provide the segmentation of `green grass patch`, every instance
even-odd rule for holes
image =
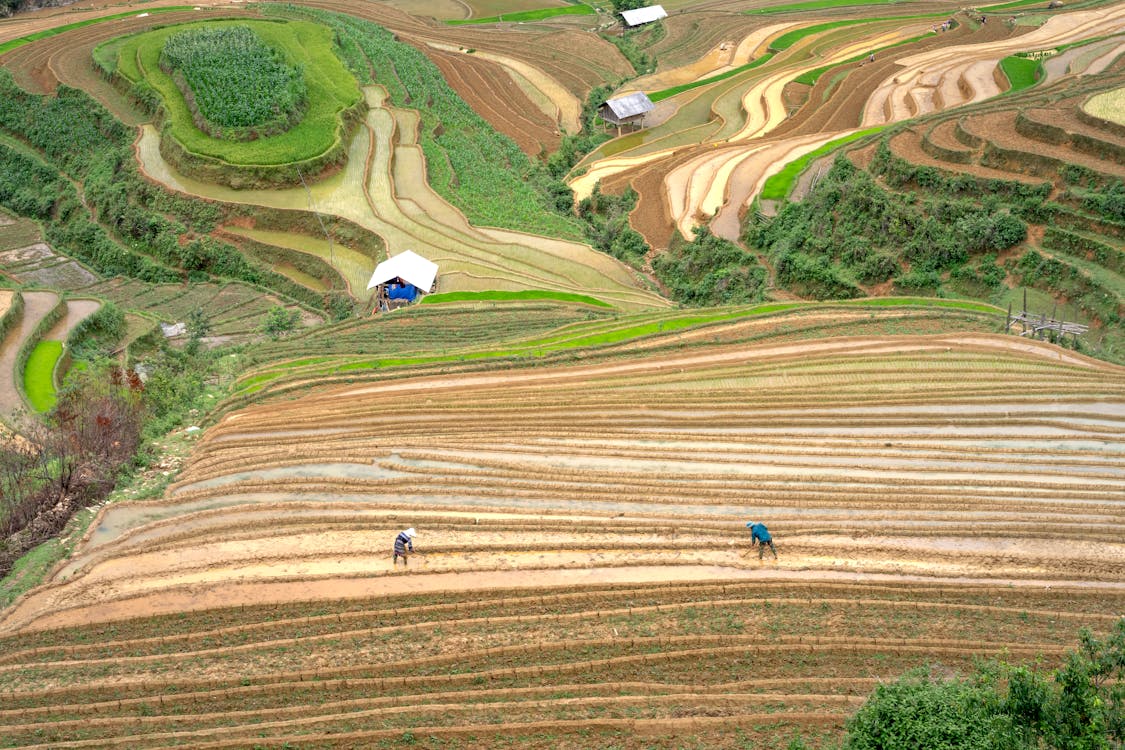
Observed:
[[[691,89],[724,80],[731,77],[760,66],[773,57],[772,53],[767,53],[751,62],[726,72],[697,81],[672,87],[649,94],[650,101],[657,102]]]
[[[548,300],[569,303],[576,303],[608,308],[613,308],[611,304],[587,295],[541,290],[532,290],[510,291],[492,290],[494,291],[468,291],[444,293],[428,295],[423,298],[420,304],[438,304],[451,302],[474,301]]]
[[[1011,87],[1006,93],[1017,92],[1028,88],[1035,84],[1039,79],[1042,67],[1041,62],[1017,56],[1009,56],[1000,60],[1000,68],[1009,82]]]
[[[118,72],[133,83],[146,82],[159,94],[168,116],[164,129],[190,153],[241,166],[283,165],[315,158],[342,146],[344,111],[361,103],[362,95],[356,80],[335,55],[333,32],[322,25],[301,21],[250,21],[240,18],[236,24],[252,28],[271,49],[277,49],[286,63],[302,70],[308,94],[308,108],[299,124],[284,133],[251,141],[235,142],[211,137],[196,127],[191,111],[175,81],[160,67],[160,58],[168,37],[187,31],[229,27],[229,22],[214,21],[175,25],[135,35],[120,46],[117,64]]]
[[[60,34],[70,30],[88,26],[93,24],[138,16],[137,10],[89,19],[57,27],[7,41],[0,45],[0,54],[4,53],[29,43]],[[192,6],[168,6],[155,8],[145,11],[150,14],[166,13],[170,12],[192,10]]]
[[[859,24],[869,23],[889,19],[883,18],[874,19],[853,19],[828,22],[806,27],[795,29],[780,36],[770,45],[769,50],[775,52],[780,52],[788,49],[806,37],[822,32]]]
[[[24,388],[30,403],[37,412],[43,413],[53,407],[57,399],[57,393],[54,381],[54,373],[55,367],[62,354],[63,344],[59,341],[40,341],[30,355],[24,372]]]
[[[812,162],[826,155],[841,146],[880,131],[887,127],[883,125],[870,128],[830,141],[813,151],[789,163],[779,172],[766,180],[759,197],[768,200],[783,200],[787,198],[799,176]]]
[[[521,22],[536,21],[559,16],[578,15],[593,15],[595,12],[593,8],[587,5],[572,5],[562,7],[548,8],[504,14],[484,18],[455,20],[445,21],[449,25],[460,25],[483,24],[503,22]]]

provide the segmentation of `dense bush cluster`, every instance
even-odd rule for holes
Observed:
[[[897,172],[894,180],[903,184],[914,180],[937,188],[922,194],[894,192],[881,187],[872,175],[841,156],[803,202],[786,205],[776,218],[751,228],[747,239],[769,253],[776,266],[778,283],[817,298],[852,297],[862,294],[859,284],[878,284],[893,278],[898,289],[911,292],[935,291],[941,284],[942,274],[965,263],[974,254],[1003,251],[1025,240],[1028,226],[996,195],[980,198],[977,183],[961,185],[939,184],[945,177],[915,171],[908,176]],[[1027,196],[1011,196],[1019,199],[1042,200],[1037,188]],[[890,174],[884,161],[882,175]]]
[[[649,248],[643,237],[629,225],[629,215],[635,206],[638,198],[637,193],[631,189],[619,196],[603,194],[598,183],[588,198],[582,200],[578,206],[578,214],[586,223],[587,238],[594,247],[636,267],[640,267]]]
[[[652,264],[655,274],[674,299],[685,304],[703,306],[752,302],[762,298],[766,281],[766,272],[755,256],[727,240],[715,236],[705,227],[696,227],[692,242],[674,242],[672,248],[656,257]]]
[[[968,679],[934,679],[924,671],[909,675],[896,682],[881,686],[848,723],[848,735],[842,747],[846,750],[896,750],[900,748],[945,748],[949,750],[1108,750],[1121,747],[1125,736],[1125,620],[1118,620],[1114,631],[1102,641],[1083,631],[1079,649],[1069,654],[1063,666],[1048,676],[1031,667],[999,663],[984,666]]]
[[[176,81],[193,113],[203,120],[204,130],[214,136],[241,140],[283,132],[296,123],[307,104],[308,94],[302,72],[285,61],[280,52],[271,47],[248,26],[228,26],[196,29],[175,34],[168,38],[161,53],[160,64]]]

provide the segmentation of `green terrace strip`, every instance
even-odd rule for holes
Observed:
[[[1039,79],[1042,66],[1040,61],[1017,56],[1010,56],[1001,59],[999,64],[1001,69],[1011,86],[1007,93],[1017,92],[1033,86]]]
[[[769,46],[769,50],[776,53],[787,50],[798,42],[807,37],[821,32],[854,25],[886,20],[886,18],[876,18],[872,19],[854,19],[828,22],[796,29],[786,33],[779,37]]]
[[[899,0],[811,0],[809,1],[761,8],[744,12],[750,15],[760,15],[846,7],[874,5],[893,5],[906,4]]]
[[[755,60],[726,72],[693,82],[672,87],[649,94],[649,99],[654,102],[660,101],[688,90],[720,81],[757,67],[763,64],[773,57],[773,53],[767,53]]]
[[[466,301],[500,301],[523,300],[548,300],[572,303],[586,304],[600,307],[613,308],[611,304],[587,295],[542,290],[496,291],[467,291],[443,293],[428,295],[422,299],[421,304],[435,304]]]
[[[794,82],[811,86],[815,85],[820,76],[829,70],[839,66],[858,62],[865,59],[871,54],[879,54],[886,50],[916,42],[931,36],[932,32],[894,43],[877,49],[870,53],[862,53],[846,60],[817,68],[806,72],[794,79]]]
[[[59,341],[40,341],[29,357],[24,374],[24,388],[31,406],[38,412],[43,413],[52,408],[57,400],[54,382],[54,373],[55,367],[62,354],[63,344]]]
[[[790,162],[780,171],[766,180],[759,197],[766,200],[783,200],[787,198],[800,174],[815,160],[822,157],[841,146],[872,134],[882,131],[887,125],[881,125],[856,132],[828,142],[811,152]]]
[[[553,17],[571,15],[591,15],[595,13],[594,9],[587,5],[571,5],[562,7],[548,8],[505,14],[483,18],[476,18],[445,21],[449,25],[459,25],[482,24],[505,22],[522,22],[542,20]]]
[[[344,150],[344,113],[362,105],[363,99],[358,84],[336,56],[332,31],[324,26],[304,21],[258,21],[241,19],[237,21],[204,21],[156,29],[129,37],[120,47],[116,71],[133,84],[148,84],[159,94],[168,116],[163,136],[170,136],[191,156],[247,167],[284,165],[306,161]],[[228,27],[230,23],[251,28],[290,65],[302,69],[308,92],[308,108],[300,122],[284,133],[251,141],[237,142],[211,137],[196,126],[190,109],[175,81],[159,66],[162,52],[169,37],[187,31]]]
[[[132,11],[88,19],[31,34],[26,36],[10,40],[0,44],[0,54],[41,39],[48,38],[64,32],[102,22],[138,16],[138,11]],[[194,6],[169,6],[154,8],[143,12],[153,14],[192,10]]]
[[[342,362],[343,358],[308,358],[279,363],[264,372],[257,373],[240,380],[235,389],[237,395],[250,395],[263,389],[272,381],[282,378],[303,366],[330,362],[335,363],[329,367],[300,372],[301,377],[337,374],[359,370],[381,369],[491,359],[543,356],[566,350],[611,345],[656,334],[670,333],[694,327],[795,310],[837,306],[882,308],[897,307],[943,308],[998,315],[1004,312],[1001,308],[976,301],[915,297],[886,297],[827,302],[770,302],[743,308],[718,309],[712,312],[695,311],[654,315],[650,313],[621,318],[569,325],[548,336],[523,341],[502,350],[470,351],[437,356],[401,357]]]

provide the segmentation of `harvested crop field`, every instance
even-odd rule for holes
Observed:
[[[1105,633],[1125,605],[1125,547],[1118,532],[1125,481],[1125,389],[1122,369],[1043,344],[999,335],[965,333],[916,337],[876,336],[769,343],[705,343],[526,370],[419,376],[359,384],[229,413],[206,432],[182,474],[160,502],[117,504],[103,509],[69,562],[3,615],[0,666],[11,691],[1,730],[17,744],[82,740],[114,746],[376,745],[412,733],[479,746],[500,731],[513,747],[568,747],[642,733],[660,747],[688,734],[712,748],[780,733],[833,734],[873,686],[919,664],[957,670],[994,655],[1056,663],[1081,626]],[[775,536],[780,558],[760,561],[748,546],[745,521],[764,520]],[[408,568],[390,563],[390,541],[407,525],[419,531]],[[1065,531],[1066,545],[1043,545],[1043,525]]]

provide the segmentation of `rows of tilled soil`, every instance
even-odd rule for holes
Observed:
[[[315,314],[238,282],[218,283],[197,283],[189,285],[160,285],[119,277],[101,281],[83,288],[82,292],[106,298],[128,308],[146,312],[167,323],[183,322],[191,312],[198,309],[206,312],[214,334],[241,340],[259,336],[263,321],[271,308],[281,306],[300,313],[302,327],[323,321]]]
[[[486,587],[523,576],[546,587],[567,580],[648,580],[769,576],[828,577],[877,576],[1112,586],[1125,576],[1125,547],[1111,530],[1123,521],[1125,396],[1120,369],[1012,336],[967,335],[912,339],[876,338],[768,345],[713,345],[580,366],[414,378],[339,390],[230,414],[211,430],[163,501],[107,507],[58,579],[6,614],[7,629],[192,605],[216,594],[246,603],[271,599],[304,580],[359,593],[462,580]],[[744,523],[753,516],[776,528],[782,555],[764,571],[748,552]],[[386,552],[397,527],[420,527],[425,555],[411,560],[409,580]],[[1067,529],[1068,544],[1054,549],[1037,541],[1040,523]]]
[[[576,747],[600,732],[634,735],[663,729],[670,736],[692,735],[709,747],[728,747],[731,735],[741,743],[779,732],[836,732],[872,688],[908,669],[928,665],[937,675],[970,668],[980,658],[1038,659],[1048,666],[1058,663],[1079,626],[1104,634],[1112,625],[1125,594],[1076,588],[1014,588],[1010,586],[750,580],[738,583],[614,585],[568,584],[549,590],[503,589],[479,595],[464,591],[227,608],[34,632],[2,639],[6,703],[0,713],[0,731],[12,747],[234,747],[298,745],[352,747],[424,733],[437,741],[488,743],[500,731],[509,747]]]
[[[439,68],[446,79],[479,114],[498,130],[513,139],[524,152],[531,156],[555,152],[561,139],[558,123],[545,115],[506,73],[495,64],[473,55],[459,54],[428,48],[426,52]]]
[[[890,138],[891,151],[912,163],[939,168],[946,172],[963,173],[987,179],[1000,179],[1031,183],[1047,181],[1063,186],[1067,170],[1074,167],[1083,168],[1106,182],[1125,177],[1125,138],[1109,126],[1079,114],[1082,104],[1091,94],[1121,86],[1124,70],[1119,67],[1098,77],[1062,84],[1053,84],[1011,100],[1002,99],[968,108],[964,113],[901,131]]]

